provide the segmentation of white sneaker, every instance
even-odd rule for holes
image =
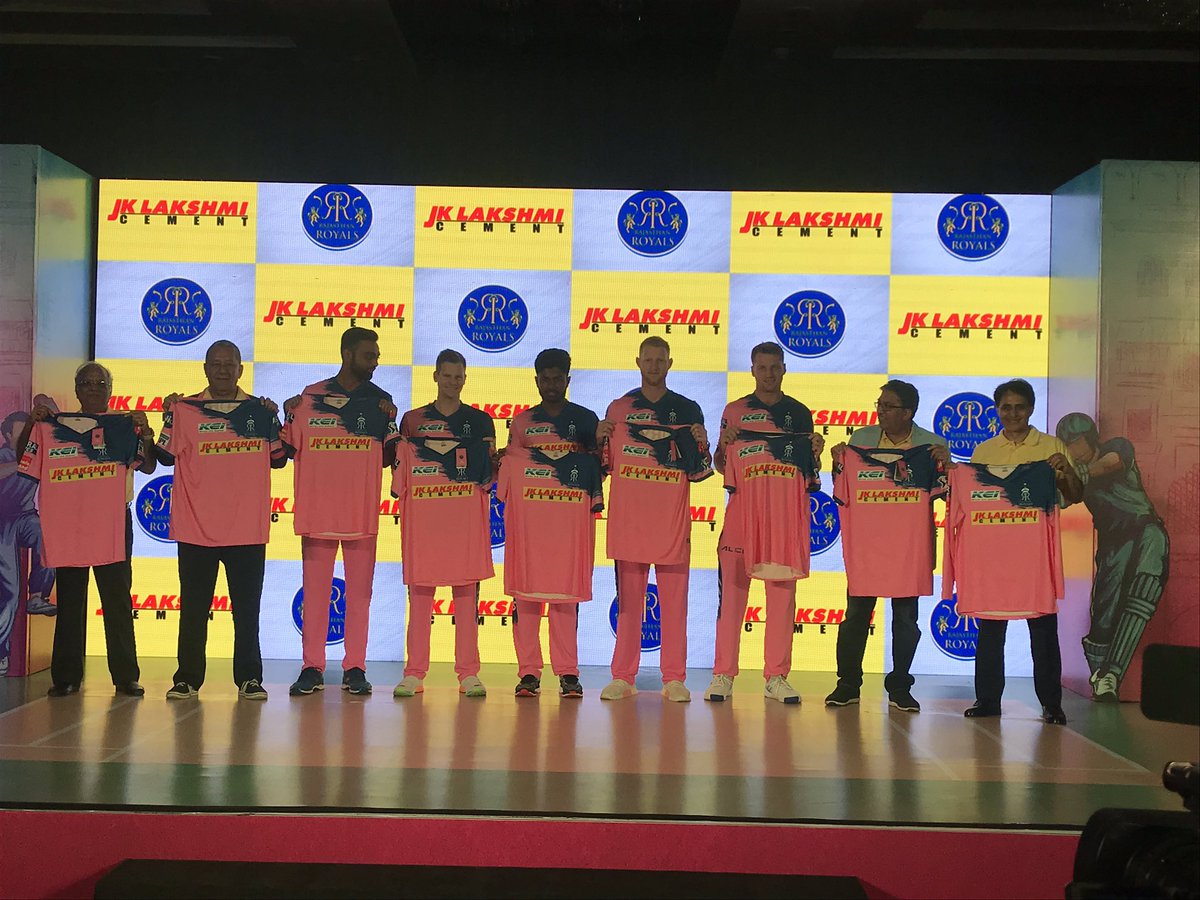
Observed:
[[[798,704],[802,701],[799,693],[791,686],[784,676],[777,675],[769,678],[765,685],[764,696],[787,704]]]
[[[714,674],[711,682],[704,694],[704,700],[721,702],[732,698],[733,688],[733,678],[724,674]]]
[[[637,689],[630,683],[621,679],[614,678],[610,683],[603,688],[600,694],[601,700],[619,700],[631,697],[637,694]]]
[[[468,675],[461,680],[459,686],[459,692],[465,696],[473,698],[486,696],[486,688],[478,677],[474,675]]]
[[[394,687],[393,696],[396,698],[409,698],[423,692],[423,679],[413,675],[407,675]]]
[[[1094,700],[1100,702],[1119,702],[1119,683],[1117,677],[1109,672],[1096,678],[1092,686]]]
[[[676,680],[666,682],[662,690],[662,696],[668,700],[674,702],[689,702],[692,698],[689,690],[683,682]]]

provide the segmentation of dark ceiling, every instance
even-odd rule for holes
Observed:
[[[101,177],[578,186],[777,189],[1048,191],[1104,158],[1200,159],[1200,57],[1196,0],[533,0],[0,0],[0,142],[37,143]]]

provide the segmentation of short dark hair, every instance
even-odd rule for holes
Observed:
[[[347,329],[343,333],[341,337],[340,348],[342,352],[349,350],[353,350],[358,344],[368,341],[378,341],[378,334],[373,330],[355,326]]]
[[[656,335],[652,335],[643,339],[639,346],[639,357],[646,347],[653,347],[663,349],[669,356],[671,351],[669,344],[664,338]]]
[[[225,339],[221,339],[216,341],[208,347],[205,356],[205,362],[207,363],[213,351],[219,349],[229,349],[233,351],[236,356],[238,363],[241,364],[242,360],[240,349],[234,342]]]
[[[571,367],[571,358],[568,351],[558,348],[546,348],[539,352],[534,363],[535,373],[540,374],[549,369],[559,369],[565,374],[569,374]]]
[[[22,423],[30,418],[29,414],[23,411],[14,411],[5,417],[0,424],[0,433],[5,434],[10,436],[16,433],[18,423]]]
[[[897,379],[892,379],[881,386],[880,390],[894,393],[899,400],[902,407],[909,410],[915,414],[919,405],[919,391],[913,384]]]
[[[1025,399],[1032,409],[1035,405],[1035,394],[1033,386],[1026,380],[1018,378],[1007,381],[999,385],[995,390],[993,396],[994,403],[999,404],[1002,397],[1007,393],[1013,393]]]
[[[461,365],[466,368],[466,359],[459,351],[448,348],[440,351],[436,359],[435,366],[435,371],[440,370],[442,363],[449,363]]]
[[[760,355],[768,355],[784,359],[784,350],[777,342],[767,341],[758,344],[752,348],[750,356],[752,364],[756,356]]]

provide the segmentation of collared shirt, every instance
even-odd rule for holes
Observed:
[[[867,448],[909,449],[914,446],[927,445],[935,445],[946,446],[946,440],[941,436],[922,428],[914,423],[906,440],[900,443],[895,443],[888,439],[882,427],[878,425],[865,426],[855,429],[848,442],[850,446]]]
[[[1029,431],[1020,442],[1013,442],[1002,432],[976,446],[971,458],[972,463],[988,465],[1013,465],[1046,460],[1057,452],[1066,456],[1068,452],[1064,443],[1055,436],[1046,434],[1031,426]]]
[[[207,387],[202,391],[188,399],[209,400],[213,400],[210,389]],[[235,399],[228,402],[243,401],[251,397],[238,386]]]
[[[909,449],[913,447],[912,438],[913,433],[911,428],[908,434],[903,440],[897,442],[893,441],[885,431],[881,431],[878,447],[882,448]]]

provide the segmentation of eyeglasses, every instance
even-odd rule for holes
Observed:
[[[103,379],[92,379],[90,380],[80,380],[76,381],[76,386],[79,387],[102,388],[108,386],[109,382]]]
[[[878,411],[893,410],[898,410],[905,409],[904,405],[899,405],[877,402],[873,405]]]

